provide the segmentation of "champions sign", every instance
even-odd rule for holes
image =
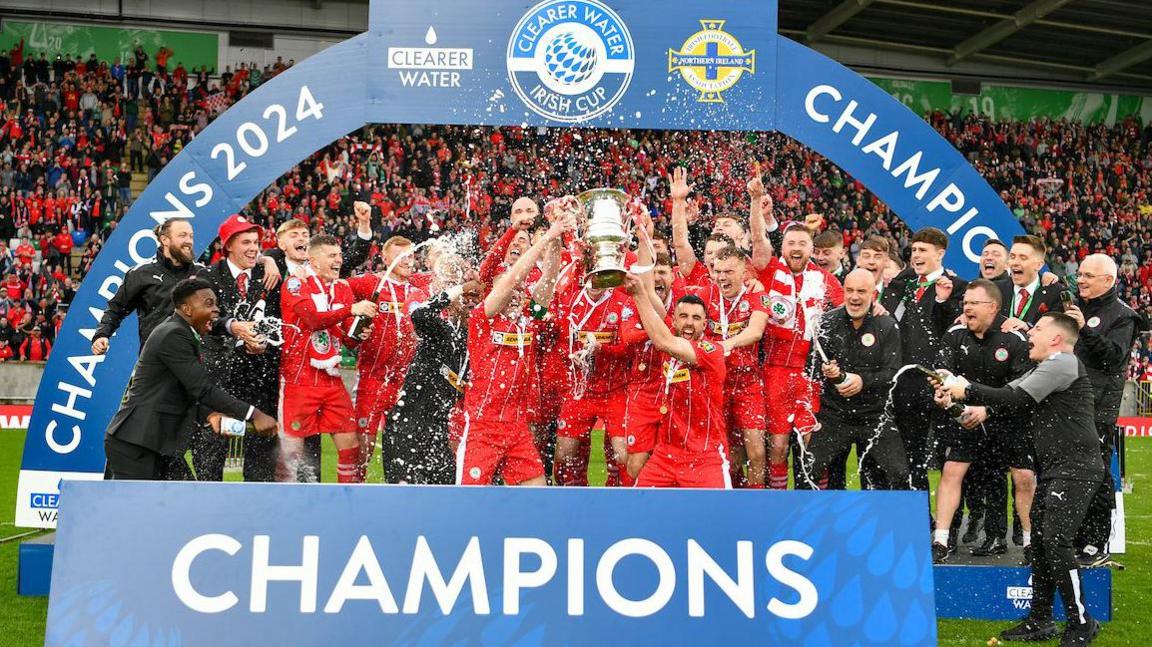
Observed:
[[[912,645],[935,645],[933,573],[922,527],[908,523],[907,511],[927,506],[926,493],[798,492],[769,497],[760,492],[473,488],[128,482],[66,483],[52,579],[46,644],[216,644],[225,635],[229,644],[389,644],[809,644]],[[637,511],[644,523],[620,525],[620,509]],[[299,510],[301,514],[260,514],[268,510]]]

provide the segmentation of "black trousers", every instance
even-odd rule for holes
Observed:
[[[165,456],[146,447],[123,441],[112,435],[105,435],[104,442],[107,461],[105,475],[106,480],[163,480],[166,466]]]
[[[200,429],[198,425],[192,436],[193,467],[198,481],[222,481],[225,463],[230,445],[230,437],[216,434],[209,430]],[[278,437],[249,434],[243,438],[243,479],[247,482],[270,482],[275,480],[279,449]]]
[[[796,482],[807,481],[805,474],[815,483],[832,462],[855,445],[857,455],[873,460],[886,477],[891,489],[906,489],[909,477],[908,463],[901,440],[893,427],[887,427],[877,432],[880,420],[868,419],[850,422],[823,412],[817,415],[822,427],[811,435],[807,449],[804,472],[796,476]],[[865,489],[877,489],[877,484],[868,482],[862,477],[861,485]]]
[[[1100,447],[1105,469],[1105,477],[1095,492],[1086,517],[1075,539],[1075,545],[1079,550],[1088,545],[1104,551],[1107,546],[1112,532],[1112,511],[1115,507],[1115,498],[1114,479],[1111,469],[1111,461],[1116,428],[1115,423],[1097,422],[1096,426],[1101,445]]]
[[[933,453],[929,445],[931,414],[937,408],[932,399],[932,391],[927,382],[921,375],[903,376],[896,389],[893,400],[896,424],[908,463],[912,489],[925,490],[929,489],[928,469]]]
[[[1099,485],[1099,481],[1048,479],[1039,482],[1031,511],[1033,556],[1032,567],[1033,595],[1030,617],[1044,621],[1052,619],[1055,590],[1059,589],[1069,623],[1085,623],[1086,613],[1080,583],[1078,566],[1073,545],[1073,540],[1084,519],[1093,496]]]
[[[455,483],[455,460],[449,448],[448,431],[449,420],[422,415],[417,407],[399,406],[392,409],[382,440],[382,459],[386,483],[433,484],[449,485]]]

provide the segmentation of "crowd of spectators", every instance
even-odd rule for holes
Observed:
[[[522,194],[544,199],[597,186],[615,186],[643,199],[659,224],[669,213],[666,172],[677,163],[691,168],[702,224],[721,212],[746,212],[744,187],[751,160],[758,160],[770,179],[778,217],[785,221],[818,212],[843,235],[850,259],[866,235],[885,234],[906,250],[910,233],[873,194],[821,156],[781,134],[759,133],[372,125],[341,139],[304,160],[249,204],[248,215],[268,227],[267,247],[276,244],[271,231],[288,217],[301,218],[314,230],[343,235],[353,230],[352,201],[371,202],[378,240],[397,232],[418,241],[443,231],[474,231],[481,246],[500,233],[511,202]],[[280,61],[265,67],[242,64],[217,76],[207,69],[187,70],[167,47],[151,55],[140,49],[126,62],[24,52],[21,44],[0,56],[0,240],[15,244],[0,246],[1,315],[15,311],[20,320],[0,321],[0,360],[5,336],[17,341],[13,357],[30,357],[19,350],[35,329],[50,344],[75,285],[130,204],[133,172],[152,177],[222,110],[293,63]],[[1053,270],[1071,280],[1084,256],[1099,249],[1120,262],[1120,296],[1145,315],[1152,315],[1152,129],[1131,118],[1111,126],[1042,119],[1025,122],[995,122],[981,115],[932,113],[925,118],[975,165],[1028,230],[1044,237],[1053,251],[1048,260]],[[1152,352],[1145,340],[1134,354],[1133,375],[1152,377]]]

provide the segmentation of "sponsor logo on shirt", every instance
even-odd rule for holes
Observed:
[[[688,368],[681,368],[672,373],[670,362],[664,362],[664,373],[668,378],[668,383],[677,383],[691,380],[691,375]]]
[[[727,331],[725,331],[725,327],[719,322],[713,321],[709,321],[709,328],[713,334],[724,336],[726,332],[729,335],[736,334],[743,330],[747,327],[747,322],[730,322],[727,326]]]
[[[496,345],[518,347],[531,345],[533,341],[533,333],[520,333],[493,331],[491,337],[492,343]]]
[[[577,332],[577,338],[583,340],[591,336],[595,338],[598,344],[609,344],[614,342],[616,337],[616,333],[612,331],[588,331],[582,330]]]

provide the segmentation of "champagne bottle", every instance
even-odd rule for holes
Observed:
[[[926,375],[933,381],[946,387],[954,380],[953,376],[949,374],[945,374],[928,368],[921,365],[915,365],[915,368]],[[954,402],[945,410],[951,418],[959,422],[966,407],[958,403]]]
[[[244,437],[248,431],[255,431],[254,425],[250,422],[225,416],[222,416],[220,422],[220,429],[222,435],[237,437]]]
[[[357,315],[353,320],[349,327],[347,334],[348,337],[354,339],[360,339],[364,331],[371,324],[372,319],[363,315]],[[378,303],[382,287],[384,283],[382,279],[377,285],[369,299],[374,303]]]

